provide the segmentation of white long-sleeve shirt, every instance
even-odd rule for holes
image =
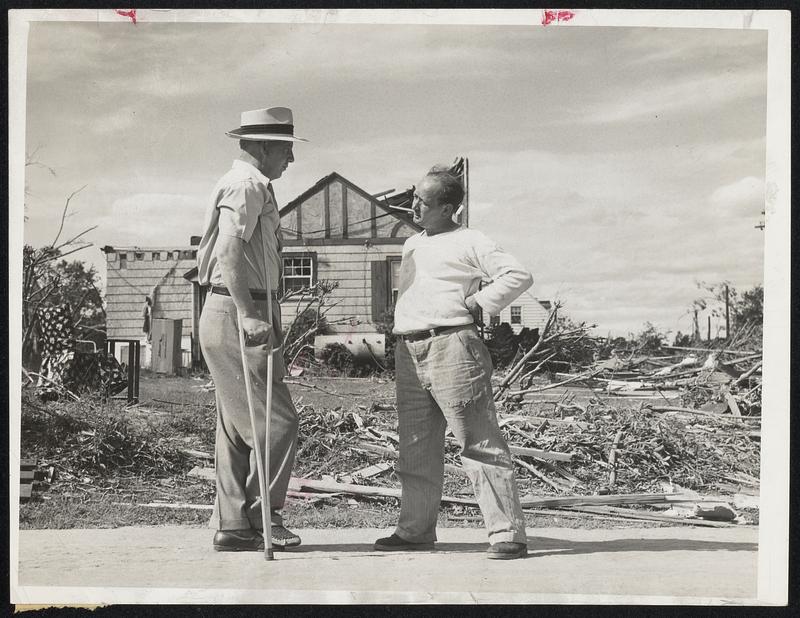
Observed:
[[[429,236],[424,231],[409,238],[404,245],[400,275],[398,300],[395,309],[394,334],[401,334],[441,327],[470,324],[474,321],[464,301],[472,294],[485,313],[496,315],[533,284],[532,275],[514,258],[481,232],[473,229],[460,227],[452,231]],[[480,282],[491,278],[491,283],[479,290]]]

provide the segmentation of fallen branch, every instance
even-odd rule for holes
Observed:
[[[564,487],[551,479],[539,471],[533,466],[516,457],[512,457],[512,461],[532,473],[533,475],[549,485],[559,492],[563,491]]]
[[[759,361],[750,369],[744,373],[732,383],[735,386],[743,382],[747,379],[757,370],[762,367],[763,361]]]
[[[516,391],[509,391],[509,395],[514,396],[545,391],[572,383],[592,379],[603,370],[596,370],[586,374],[581,374],[560,382],[533,389],[528,389]]]

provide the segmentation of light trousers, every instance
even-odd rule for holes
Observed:
[[[418,342],[398,342],[395,353],[400,449],[397,472],[402,484],[401,512],[396,534],[409,542],[430,542],[436,540],[436,522],[443,488],[445,432],[448,424],[461,448],[461,464],[471,480],[491,543],[506,541],[526,543],[525,526],[510,452],[498,426],[491,385],[492,364],[489,352],[472,325]]]
[[[217,418],[215,457],[217,491],[210,526],[219,530],[262,529],[261,504],[257,467],[240,349],[236,306],[230,297],[210,293],[204,305],[199,327],[201,347],[216,388]],[[273,352],[273,385],[269,448],[269,488],[272,524],[278,525],[282,523],[278,510],[283,507],[296,451],[298,417],[287,386],[282,381],[285,371],[283,355],[279,349]],[[263,458],[265,450],[267,354],[259,348],[246,348],[256,420],[256,435]],[[272,322],[278,342],[281,336],[280,306],[274,301]],[[267,301],[256,302],[260,317],[267,319]]]

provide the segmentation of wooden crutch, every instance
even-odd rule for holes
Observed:
[[[271,515],[269,489],[269,432],[271,408],[272,382],[272,352],[271,345],[268,350],[267,371],[267,392],[265,428],[265,451],[263,459],[257,436],[254,401],[249,366],[247,361],[245,335],[242,325],[242,314],[238,312],[240,348],[251,427],[257,466],[257,471],[261,501],[262,527],[265,545],[265,560],[274,560],[271,538]],[[270,321],[271,317],[271,302],[270,304]]]

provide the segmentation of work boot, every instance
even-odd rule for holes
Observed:
[[[254,529],[242,529],[238,530],[219,530],[214,534],[213,545],[215,551],[264,551],[265,548],[263,536],[260,532]]]
[[[374,545],[374,549],[380,551],[429,551],[434,549],[434,542],[409,542],[394,534],[390,536],[378,539]]]
[[[511,542],[499,542],[497,543],[491,544],[487,551],[487,557],[490,559],[514,559],[524,557],[527,555],[527,545],[523,543]]]

